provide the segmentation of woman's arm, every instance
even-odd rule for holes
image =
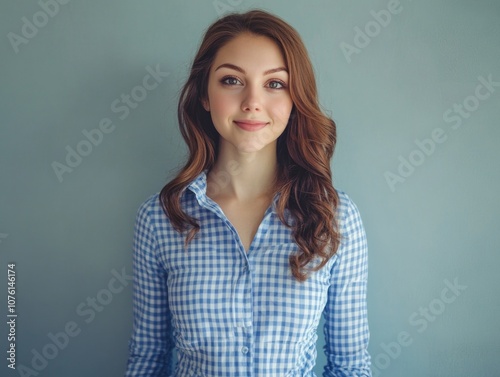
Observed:
[[[342,237],[341,244],[337,252],[337,257],[332,270],[332,279],[328,294],[328,301],[324,310],[325,324],[324,330],[326,343],[325,350],[327,361],[323,375],[327,377],[371,377],[370,358],[367,350],[369,339],[369,332],[367,314],[366,294],[368,270],[368,257],[366,236],[360,215],[356,206],[345,193],[339,192],[344,215],[340,220],[340,228]]]
[[[152,377],[167,376],[172,373],[173,361],[173,351],[174,345],[172,336],[171,317],[168,305],[168,297],[166,277],[166,273],[156,258],[157,244],[148,211],[150,199],[139,208],[136,218],[134,240],[133,264],[134,286],[133,302],[134,324],[132,337],[129,343],[129,355],[126,376],[130,377],[135,376]]]

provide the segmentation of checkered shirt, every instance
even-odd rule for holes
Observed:
[[[367,350],[369,338],[366,299],[368,257],[366,236],[358,208],[343,191],[337,191],[340,199],[337,214],[342,240],[337,252],[322,269],[314,273],[303,283],[296,281],[291,274],[288,256],[299,248],[292,240],[291,230],[280,221],[276,212],[277,195],[267,210],[247,253],[244,249],[236,230],[218,205],[206,195],[206,170],[187,187],[181,198],[182,210],[199,221],[201,229],[185,251],[184,246],[185,235],[176,231],[162,210],[158,192],[141,205],[137,213],[135,227],[133,261],[134,270],[134,326],[130,341],[126,376],[225,377],[313,377],[316,358],[317,330],[322,314],[325,320],[324,332],[326,343],[324,348],[327,362],[322,376],[339,377],[370,377],[370,357]],[[173,359],[176,348],[177,362]]]

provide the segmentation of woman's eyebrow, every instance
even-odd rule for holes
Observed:
[[[216,68],[214,72],[221,68],[227,68],[235,70],[240,72],[244,74],[246,74],[245,70],[240,67],[233,64],[227,63],[225,63],[220,65]],[[284,71],[288,73],[288,70],[284,67],[280,67],[276,68],[270,69],[264,72],[264,75],[266,75],[282,71]]]

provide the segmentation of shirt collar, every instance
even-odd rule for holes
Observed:
[[[206,194],[207,184],[207,179],[208,169],[204,169],[186,188],[194,193],[197,199],[200,204],[207,204],[209,198],[208,198]],[[277,213],[276,207],[278,199],[279,199],[280,193],[276,193],[275,197],[273,198],[272,207],[272,212]]]

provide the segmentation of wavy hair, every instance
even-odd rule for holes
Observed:
[[[293,105],[287,126],[277,141],[277,151],[278,171],[275,183],[275,191],[280,193],[276,208],[280,220],[291,229],[293,239],[299,248],[299,252],[289,256],[289,261],[292,274],[299,282],[305,281],[311,271],[316,271],[323,267],[338,249],[340,242],[337,219],[335,215],[339,200],[338,195],[333,186],[330,163],[336,143],[336,124],[322,112],[318,103],[316,83],[312,66],[306,49],[297,31],[281,19],[261,10],[253,10],[242,14],[234,13],[219,19],[208,28],[192,64],[190,75],[181,91],[178,106],[178,121],[181,133],[188,147],[189,157],[174,179],[165,185],[160,194],[160,200],[165,213],[177,231],[186,233],[185,246],[189,243],[200,229],[197,219],[186,214],[181,207],[181,195],[191,181],[203,171],[212,169],[217,158],[219,135],[214,126],[209,113],[203,108],[202,101],[207,98],[209,73],[217,51],[231,40],[242,33],[248,33],[269,38],[275,42],[282,52],[289,74],[289,90]],[[285,217],[285,208],[293,217],[292,223],[288,223]]]

